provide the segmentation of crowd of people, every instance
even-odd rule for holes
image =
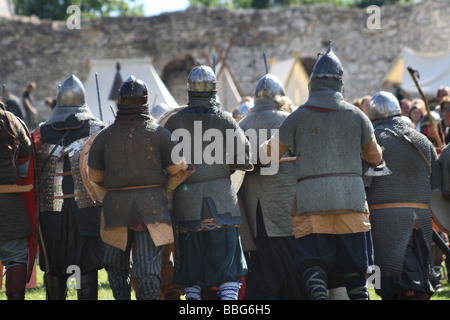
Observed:
[[[337,299],[368,300],[368,279],[372,279],[377,294],[383,299],[429,299],[438,287],[432,280],[444,258],[442,252],[433,253],[433,232],[438,231],[447,243],[446,234],[434,224],[430,210],[431,194],[437,189],[446,200],[450,194],[450,153],[448,147],[450,92],[447,87],[440,88],[433,108],[441,137],[434,136],[423,100],[400,100],[391,93],[383,91],[348,103],[344,98],[344,70],[330,43],[329,50],[318,59],[311,74],[309,98],[304,105],[294,108],[280,80],[269,72],[260,78],[253,96],[244,98],[232,114],[225,112],[217,96],[217,80],[212,68],[200,65],[191,70],[187,80],[187,105],[153,118],[149,109],[147,84],[131,75],[119,86],[115,121],[109,126],[93,116],[87,104],[83,83],[74,74],[63,81],[55,99],[48,100],[47,105],[52,111],[51,118],[39,124],[34,123],[36,112],[30,97],[36,85],[28,86],[24,93],[26,125],[7,103],[0,102],[0,150],[2,165],[0,172],[0,260],[6,268],[6,294],[9,300],[25,299],[25,287],[30,270],[30,241],[39,236],[39,266],[43,270],[47,300],[65,300],[67,293],[67,281],[75,265],[80,272],[77,285],[78,300],[98,299],[98,270],[105,268],[115,300],[130,300],[132,288],[139,300],[171,299],[272,300],[318,300]],[[38,210],[39,230],[29,217]],[[38,200],[33,206],[25,195],[31,192]],[[199,135],[211,137],[201,142],[189,138]],[[221,136],[211,140],[212,132],[219,132]],[[275,164],[277,171],[268,173],[267,169]],[[212,151],[212,160],[203,156]]]

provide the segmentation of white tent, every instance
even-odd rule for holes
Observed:
[[[231,112],[234,108],[238,107],[242,98],[237,87],[230,70],[226,64],[219,63],[216,67],[217,85],[217,93],[223,109]]]
[[[117,109],[114,101],[108,99],[116,74],[116,64],[120,62],[120,72],[121,76],[124,81],[131,75],[145,82],[148,88],[150,112],[153,106],[161,103],[165,103],[171,108],[178,107],[177,103],[160,78],[153,66],[150,58],[136,58],[134,59],[122,59],[100,60],[94,59],[90,60],[90,72],[85,83],[86,95],[88,105],[95,116],[102,119],[107,123],[112,123],[114,120],[114,114],[111,109],[111,105],[116,113]],[[101,118],[100,114],[97,87],[95,75],[97,72],[98,85],[101,107]]]
[[[404,90],[409,93],[417,93],[417,89],[406,67],[410,67],[418,72],[420,76],[418,80],[420,86],[423,92],[428,95],[436,95],[439,87],[443,85],[450,86],[450,52],[430,52],[426,53],[413,50],[409,48],[405,47],[393,66],[388,75],[384,81],[384,86],[391,85],[398,85]]]
[[[309,77],[300,59],[299,54],[294,53],[292,58],[275,62],[270,64],[269,72],[279,78],[282,83],[284,84],[287,96],[291,99],[295,106],[302,105],[308,98],[309,94],[308,85],[309,81]]]

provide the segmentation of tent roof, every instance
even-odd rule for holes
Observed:
[[[217,93],[221,102],[223,109],[231,112],[235,107],[238,107],[242,99],[236,84],[229,68],[226,64],[219,63],[216,67],[217,83]]]
[[[422,90],[426,94],[431,95],[435,95],[440,86],[445,85],[450,86],[450,52],[421,52],[405,47],[388,74],[383,83],[384,86],[389,85],[398,85],[404,90],[409,93],[416,93],[417,89],[407,69],[407,67],[417,70],[420,76],[418,80]]]
[[[120,73],[123,79],[125,79],[132,75],[137,78],[145,82],[148,88],[149,95],[148,102],[151,109],[155,105],[162,103],[167,104],[170,108],[177,107],[177,103],[160,78],[153,66],[151,58],[137,58],[133,59],[90,59],[90,72],[85,83],[86,95],[88,105],[95,116],[100,118],[99,105],[95,75],[97,72],[102,118],[107,123],[112,123],[114,120],[114,115],[111,109],[117,110],[115,102],[109,99],[110,92],[115,84],[116,79],[116,64],[120,62]]]
[[[300,59],[299,54],[294,54],[292,58],[290,58],[272,63],[271,63],[269,72],[274,75],[278,77],[283,84],[284,84],[287,96],[291,99],[296,106],[303,104],[307,99],[309,95],[308,85],[309,81],[309,77]]]

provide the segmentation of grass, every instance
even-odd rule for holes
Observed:
[[[26,293],[25,300],[46,300],[46,292],[43,283],[43,277],[44,273],[37,267],[36,274],[36,289],[26,289]],[[98,272],[98,282],[99,286],[98,293],[98,300],[114,300],[114,299],[107,277],[107,272],[103,269]],[[442,289],[434,294],[430,300],[450,300],[450,285],[448,280],[442,280]],[[68,289],[67,300],[77,300],[77,293],[75,289]],[[0,291],[0,300],[6,300],[5,289],[5,277],[2,278],[3,285]],[[375,292],[373,288],[369,288],[370,300],[382,300]],[[136,300],[134,292],[132,290],[132,300]]]
[[[44,285],[43,279],[44,273],[37,266],[36,271],[36,289],[26,289],[25,300],[46,300],[46,291]],[[107,278],[107,274],[105,270],[101,269],[98,273],[98,300],[114,300],[114,298]],[[69,289],[67,295],[67,300],[77,300],[77,294],[76,289]],[[0,291],[0,300],[6,300],[5,287],[5,279],[3,276],[3,285]],[[136,300],[135,295],[133,290],[131,296],[132,300]]]

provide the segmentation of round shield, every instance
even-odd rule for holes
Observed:
[[[432,190],[430,207],[433,220],[441,230],[450,235],[450,215],[448,214],[450,211],[450,202],[444,199],[440,189]]]
[[[158,118],[156,122],[161,126],[164,126],[167,121],[172,115],[185,108],[186,106],[185,104],[184,106],[180,106],[169,110],[164,113]]]
[[[92,144],[98,132],[97,132],[92,135],[88,139],[82,149],[80,157],[80,173],[85,187],[87,192],[91,198],[95,202],[102,202],[105,194],[106,194],[106,189],[98,185],[90,180],[88,176],[88,162],[89,152]]]

